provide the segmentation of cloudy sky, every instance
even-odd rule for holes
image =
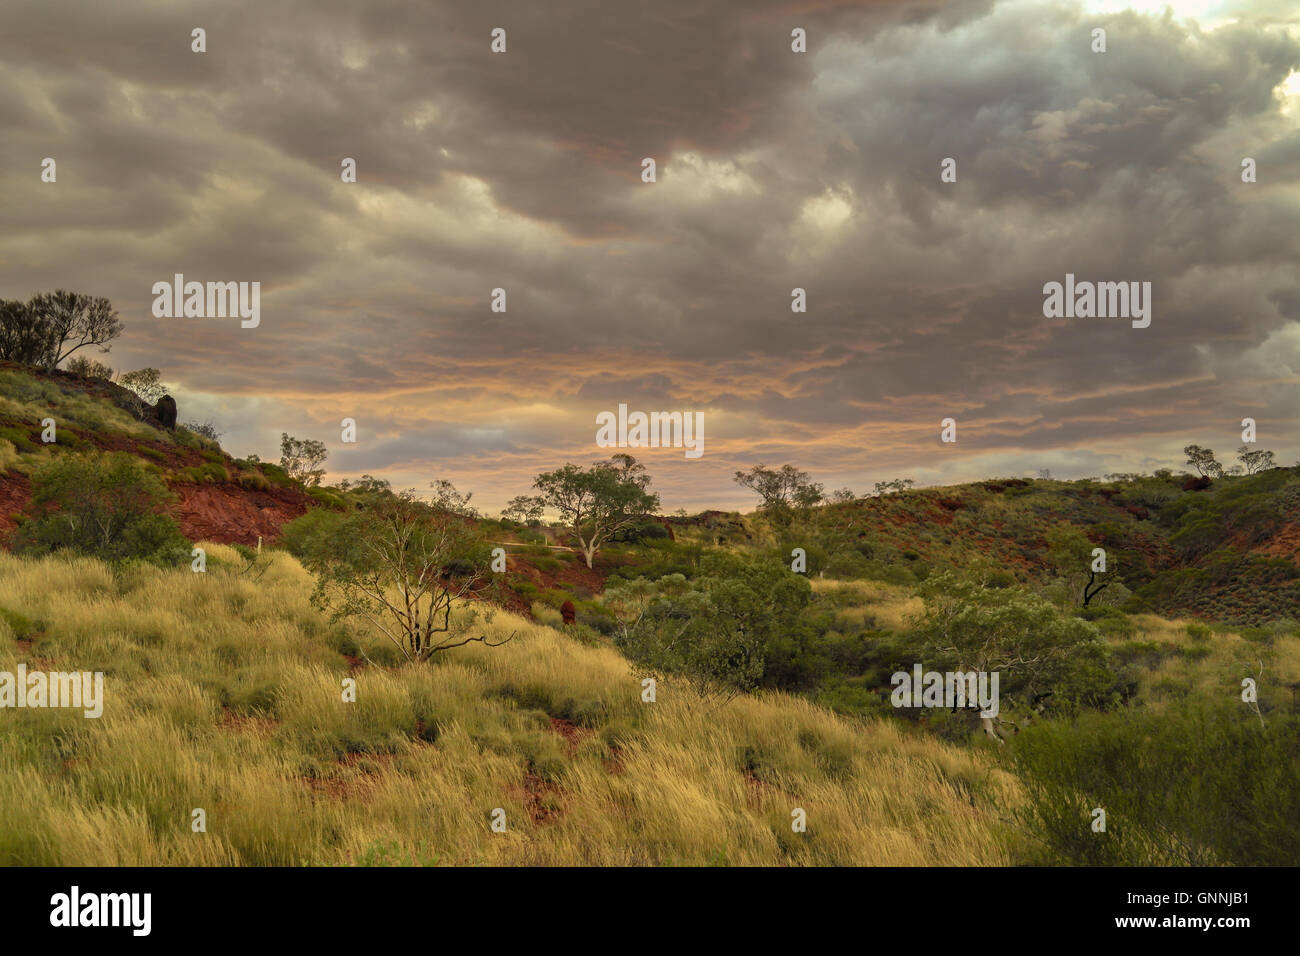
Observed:
[[[215,2],[4,0],[0,27],[0,298],[22,298],[59,287],[111,298],[127,327],[104,360],[117,369],[160,367],[186,419],[214,420],[228,451],[276,460],[281,431],[327,442],[330,480],[369,472],[418,489],[446,477],[490,510],[527,491],[537,471],[607,456],[594,442],[600,410],[702,411],[706,453],[692,461],[677,448],[642,451],[667,510],[750,506],[731,473],[754,464],[796,463],[832,488],[907,476],[924,485],[1050,470],[1058,478],[1181,466],[1183,444],[1205,443],[1230,459],[1248,415],[1283,464],[1300,456],[1300,8],[1291,0],[1138,4],[1064,2],[761,0],[632,2],[236,0]],[[178,273],[197,281],[260,281],[261,326],[246,330],[237,319],[154,318],[152,286]],[[1043,318],[1043,285],[1069,273],[1083,280],[1152,282],[1153,321]],[[341,418],[357,420],[358,443],[341,443]],[[807,289],[808,313],[791,313],[792,288]],[[1242,158],[1256,159],[1258,183],[1241,182]],[[939,442],[945,417],[957,420],[958,442]],[[957,182],[940,182],[941,160],[956,159]],[[344,157],[357,160],[357,183],[340,181]],[[193,28],[206,29],[207,53],[191,52]],[[57,160],[57,182],[41,182],[43,158]],[[507,290],[507,313],[489,310],[496,287]],[[807,30],[807,53],[791,52],[794,28]],[[657,182],[641,182],[644,157],[657,160]],[[495,27],[506,29],[507,52],[489,49]],[[1092,52],[1093,28],[1106,29],[1106,53]]]

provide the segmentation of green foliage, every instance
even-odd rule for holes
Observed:
[[[1017,588],[988,588],[981,582],[946,571],[931,577],[918,590],[926,608],[915,623],[926,666],[935,670],[999,672],[1002,695],[1020,695],[1027,700],[1051,692],[1057,706],[1101,706],[1119,699],[1125,691],[1106,667],[1106,655],[1095,626],[1079,618],[1063,615],[1045,599]]]
[[[267,462],[259,462],[255,465],[271,484],[280,487],[291,488],[298,487],[298,483],[283,469],[277,465]]]
[[[251,471],[241,471],[235,477],[235,482],[242,487],[250,490],[263,491],[270,489],[272,485],[270,481],[259,471],[253,470]]]
[[[307,493],[311,498],[319,503],[332,508],[342,509],[348,506],[344,497],[334,492],[323,488],[313,486],[307,488]]]
[[[735,482],[757,493],[761,500],[761,508],[776,528],[788,528],[797,516],[806,515],[808,510],[823,500],[824,487],[821,483],[813,482],[808,474],[788,463],[779,469],[770,469],[760,464],[753,467],[747,472],[736,471],[734,477]]]
[[[7,626],[13,638],[20,640],[32,640],[44,627],[38,622],[34,621],[26,616],[15,611],[0,606],[0,622]]]
[[[223,465],[212,462],[208,462],[202,465],[185,467],[178,471],[178,477],[189,482],[200,484],[208,484],[223,483],[229,481],[229,474]]]
[[[496,646],[484,636],[465,636],[480,618],[476,607],[461,613],[458,609],[478,592],[490,562],[490,547],[472,525],[461,517],[424,504],[408,492],[379,499],[360,510],[344,515],[336,525],[326,519],[310,527],[295,543],[302,551],[304,564],[317,575],[313,604],[330,612],[335,623],[347,617],[363,621],[386,638],[407,662],[422,662],[438,652],[476,641]],[[492,610],[482,616],[490,622]]]
[[[606,577],[607,585],[642,577],[655,580],[674,573],[689,579],[697,575],[704,548],[699,543],[677,542],[666,539],[649,539],[638,548],[636,561],[613,569]]]
[[[324,443],[316,440],[296,438],[282,432],[280,467],[286,475],[308,487],[318,487],[324,474],[322,466],[328,455]]]
[[[658,521],[651,520],[634,523],[618,529],[610,538],[611,542],[636,544],[652,540],[668,539],[669,535],[668,529]]]
[[[30,430],[15,426],[0,426],[0,438],[9,441],[19,452],[32,452],[41,447],[41,443],[31,437]]]
[[[1026,794],[1026,804],[1018,819],[1046,848],[1047,862],[1077,865],[1290,865],[1300,856],[1300,752],[1295,719],[1277,719],[1264,728],[1246,708],[1197,702],[1161,712],[1128,710],[1106,714],[1088,713],[1069,723],[1053,721],[1031,726],[1013,739],[1011,757]],[[1091,831],[1094,807],[1106,811],[1106,833]]]
[[[137,558],[165,565],[186,559],[190,547],[172,516],[162,512],[172,497],[161,481],[135,458],[125,453],[113,453],[101,456],[63,455],[38,468],[32,477],[32,500],[28,518],[22,523],[15,540],[17,549],[31,555],[66,550],[115,561]]]
[[[161,372],[155,368],[144,368],[123,374],[118,380],[118,384],[132,392],[143,401],[155,405],[159,399],[168,392],[168,386],[161,381]]]
[[[691,582],[681,575],[669,575],[656,581],[641,578],[605,592],[605,605],[617,616],[615,643],[643,672],[686,677],[708,696],[726,698],[757,686],[763,675],[768,647],[796,625],[799,615],[812,599],[808,581],[777,562],[712,552],[703,558],[700,576]]]
[[[611,536],[659,507],[659,497],[647,490],[650,480],[645,468],[630,455],[619,454],[606,461],[597,462],[587,469],[569,463],[554,471],[538,475],[534,482],[539,501],[559,512],[567,528],[578,541],[588,568],[593,567],[594,557]]]
[[[331,540],[338,536],[345,520],[345,516],[337,512],[324,509],[310,509],[304,514],[284,524],[281,529],[279,544],[304,563],[310,555],[321,553],[326,549]]]

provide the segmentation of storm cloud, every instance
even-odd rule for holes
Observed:
[[[128,326],[106,360],[116,368],[161,367],[186,417],[216,420],[229,451],[275,459],[281,431],[327,441],[331,478],[383,473],[401,487],[448,477],[489,508],[525,491],[540,469],[596,459],[595,414],[618,407],[704,412],[709,438],[698,462],[668,448],[643,452],[667,509],[748,505],[730,473],[757,463],[793,462],[835,488],[903,476],[929,484],[1051,469],[1058,478],[1176,466],[1191,441],[1230,453],[1247,415],[1283,463],[1300,457],[1300,15],[1281,3],[1222,4],[1212,20],[1062,2],[504,2],[83,3],[10,0],[0,13],[0,297],[22,298],[58,287],[110,297]],[[1065,277],[1152,283],[1154,311],[1149,329],[1114,320],[1043,318],[1043,285]],[[151,286],[178,273],[202,281],[261,281],[261,324],[153,317]],[[357,419],[358,444],[338,442],[341,418]],[[939,443],[939,421],[957,419],[958,443]],[[1258,183],[1241,182],[1242,158],[1258,161]],[[207,30],[207,53],[190,52],[192,28]],[[494,27],[507,30],[507,53],[489,51]],[[793,288],[806,289],[808,313],[791,313]],[[489,311],[492,289],[507,291],[508,312]],[[807,30],[808,53],[791,52],[793,28]],[[657,183],[641,182],[642,158],[657,160]],[[40,181],[43,158],[57,160],[57,183]],[[340,181],[342,159],[356,159],[357,183]],[[956,160],[957,182],[940,182],[943,159]],[[1106,53],[1090,49],[1096,27],[1106,29]]]

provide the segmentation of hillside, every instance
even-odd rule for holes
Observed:
[[[931,570],[982,563],[1026,584],[1041,584],[1054,573],[1045,534],[1059,524],[1078,528],[1106,552],[1115,577],[1130,593],[1125,609],[1247,626],[1300,619],[1300,466],[1217,480],[1204,490],[1184,490],[1183,474],[1112,481],[999,479],[942,488],[913,490],[818,507],[812,520],[821,540],[805,542],[816,573],[908,584],[922,580]],[[334,489],[306,489],[273,464],[233,458],[213,442],[180,428],[170,432],[131,412],[130,393],[111,383],[0,362],[0,536],[8,537],[31,499],[28,475],[40,462],[68,450],[124,451],[141,459],[162,475],[177,499],[171,509],[187,538],[248,545],[277,540],[285,524],[315,506],[342,506]],[[586,600],[600,593],[609,574],[625,576],[669,563],[682,570],[673,545],[771,550],[777,539],[762,515],[709,511],[696,516],[655,519],[669,541],[656,543],[654,535],[611,546],[598,558],[594,573],[555,545],[571,543],[562,529],[521,536],[490,521],[494,539],[510,543],[512,582],[523,586],[504,597],[508,607],[527,612],[536,597],[549,593],[555,607],[568,596]],[[58,443],[42,444],[40,421],[49,416],[58,422]],[[646,544],[665,543],[666,552],[645,549]]]
[[[374,480],[308,489],[275,464],[233,458],[198,433],[160,428],[147,409],[112,384],[0,367],[0,498],[12,553],[0,550],[0,864],[209,864],[1276,865],[1300,854],[1300,618],[1295,543],[1300,474],[1284,467],[1187,490],[1180,475],[1066,482],[1003,479],[805,508],[631,519],[588,567],[558,524],[480,517],[450,485],[432,506]],[[16,673],[102,672],[103,716],[14,704]],[[895,700],[891,684],[918,669],[1000,676],[993,715],[941,700]],[[1108,552],[1107,591],[1079,603],[1094,545]],[[1100,807],[1112,820],[1106,839],[1094,838],[1090,815]],[[41,442],[42,418],[57,422],[57,443]],[[507,564],[489,570],[492,547],[506,547]],[[807,568],[791,568],[792,548],[806,551]],[[641,696],[647,675],[658,681],[653,702]],[[207,565],[190,566],[195,542]]]
[[[273,465],[235,460],[217,445],[180,427],[172,432],[133,412],[130,392],[110,382],[84,378],[57,370],[51,373],[0,361],[0,535],[7,537],[31,499],[29,477],[31,470],[50,457],[68,451],[118,451],[136,456],[160,474],[177,498],[172,510],[183,532],[188,538],[255,545],[259,537],[274,539],[285,522],[304,513],[313,502],[308,492]],[[53,418],[57,427],[55,444],[42,443],[42,419]]]
[[[669,686],[647,705],[626,661],[608,647],[588,647],[545,627],[503,614],[489,627],[518,636],[501,648],[468,647],[428,668],[369,667],[357,662],[356,635],[326,625],[308,605],[309,578],[293,558],[278,552],[258,580],[241,573],[242,558],[230,548],[210,543],[207,575],[140,567],[118,576],[96,560],[24,560],[0,553],[0,672],[29,667],[103,670],[108,704],[97,721],[66,710],[10,711],[0,743],[0,865],[252,865],[369,863],[757,865],[790,864],[998,865],[1008,862],[997,805],[1013,798],[1014,781],[979,756],[883,722],[858,723],[781,693],[742,698],[722,708],[706,708]],[[191,810],[206,810],[207,834],[191,833]],[[808,833],[790,831],[795,807],[808,811]],[[341,703],[341,681],[356,678],[356,703]],[[505,809],[506,833],[489,829],[495,808]]]

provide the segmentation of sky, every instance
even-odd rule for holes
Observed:
[[[369,473],[421,491],[446,478],[490,513],[529,489],[538,472],[609,456],[596,442],[596,415],[619,408],[703,415],[704,455],[688,459],[680,448],[627,449],[646,464],[665,511],[753,507],[734,471],[793,463],[832,489],[907,477],[924,486],[1050,471],[1057,479],[1182,467],[1184,444],[1205,444],[1232,462],[1246,416],[1283,465],[1300,456],[1300,8],[1291,0],[1210,3],[674,0],[659,3],[234,0],[214,2],[4,0],[0,27],[0,299],[63,288],[111,299],[126,327],[108,355],[82,350],[118,370],[159,367],[185,420],[214,421],[228,452],[277,460],[281,432],[327,443],[327,482]],[[1044,285],[1069,273],[1081,281],[1151,282],[1151,320],[1044,317]],[[260,325],[219,318],[154,317],[154,283],[185,280],[261,282]],[[792,313],[792,289],[805,289],[807,312]],[[1257,182],[1242,183],[1244,157],[1256,160]],[[793,29],[806,30],[807,53],[791,50]],[[941,442],[942,419],[955,420],[957,441]],[[193,28],[206,30],[206,53],[191,50]],[[342,419],[356,420],[356,443],[342,441]],[[940,181],[945,158],[956,160],[956,182]],[[506,312],[490,310],[495,288],[506,290]],[[490,50],[496,27],[506,30],[506,52]],[[356,160],[356,182],[342,181],[343,159]],[[42,182],[43,159],[56,160],[56,181]],[[1106,30],[1106,52],[1092,51],[1095,27]],[[644,158],[656,160],[656,181],[642,181]]]

